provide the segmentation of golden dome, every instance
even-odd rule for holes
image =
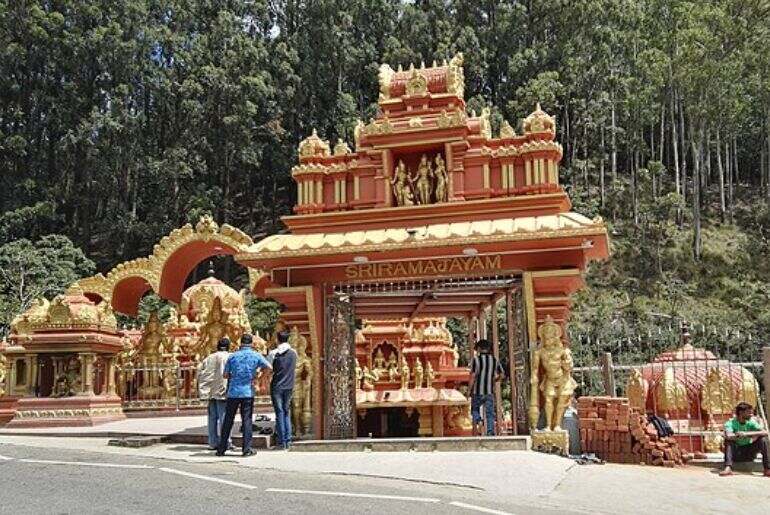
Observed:
[[[238,320],[245,311],[244,299],[237,291],[215,277],[211,276],[190,287],[183,292],[179,310],[179,315],[184,315],[192,322],[206,322],[205,318],[212,306],[216,297],[220,299],[222,311],[229,315],[230,320]]]
[[[103,301],[98,305],[85,296],[81,290],[70,288],[66,294],[57,296],[50,302],[43,298],[39,299],[23,313],[15,317],[11,324],[11,333],[19,335],[28,334],[40,331],[82,329],[117,332],[117,321],[109,303]]]
[[[545,113],[541,108],[540,103],[537,103],[536,108],[529,116],[524,119],[523,123],[523,127],[525,134],[532,133],[546,132],[555,133],[555,118]]]
[[[330,155],[330,147],[328,142],[321,139],[317,134],[316,129],[313,129],[311,136],[308,137],[301,141],[298,147],[299,156],[300,158],[309,157],[324,157]]]

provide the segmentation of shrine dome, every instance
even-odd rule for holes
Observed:
[[[183,293],[179,313],[188,317],[189,320],[201,322],[212,306],[215,299],[219,298],[222,310],[232,316],[239,317],[245,308],[245,303],[241,294],[217,278],[213,277],[212,269],[209,277],[188,288]]]
[[[537,103],[535,111],[525,118],[523,122],[523,127],[525,134],[545,132],[555,133],[555,119],[541,109],[540,103]]]
[[[43,298],[37,300],[23,313],[14,318],[11,324],[11,333],[15,335],[23,335],[36,332],[78,330],[93,330],[111,332],[117,332],[117,320],[108,302],[102,302],[97,304],[84,295],[81,290],[71,288],[66,294],[57,296],[50,302]]]
[[[627,393],[632,405],[645,406],[669,418],[680,419],[701,419],[701,413],[714,417],[726,417],[731,415],[737,402],[748,402],[756,407],[759,397],[759,385],[753,373],[741,365],[720,358],[708,350],[686,343],[677,349],[660,354],[631,375],[627,389]],[[685,343],[690,337],[686,332],[683,336]]]

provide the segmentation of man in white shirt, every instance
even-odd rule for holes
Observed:
[[[208,444],[210,451],[218,448],[226,407],[226,398],[227,384],[223,374],[229,356],[230,340],[223,337],[217,344],[217,352],[211,354],[200,363],[198,370],[199,399],[208,401]],[[232,446],[232,442],[228,439],[228,448]]]

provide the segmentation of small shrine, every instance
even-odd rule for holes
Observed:
[[[356,331],[356,407],[358,414],[358,436],[437,436],[470,434],[471,429],[468,398],[458,390],[467,380],[467,368],[458,366],[458,352],[444,318],[417,318],[419,319],[364,320],[362,329]]]
[[[648,413],[654,413],[668,419],[682,447],[690,451],[719,452],[723,441],[722,435],[724,422],[733,416],[735,406],[740,402],[746,402],[754,406],[759,406],[759,385],[753,373],[745,367],[720,358],[710,351],[693,346],[690,342],[689,328],[685,323],[682,329],[681,346],[675,350],[659,354],[652,362],[632,371],[626,387],[626,394],[632,407]]]
[[[8,422],[8,427],[59,426],[85,426],[125,418],[121,406],[121,398],[117,395],[115,379],[116,355],[122,348],[122,340],[118,330],[115,315],[107,302],[95,303],[76,288],[49,301],[42,299],[12,321],[9,345],[2,351],[8,368],[6,374],[6,395],[13,403],[13,418]]]

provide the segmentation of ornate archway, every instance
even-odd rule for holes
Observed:
[[[251,238],[243,232],[227,224],[220,226],[209,216],[203,216],[195,226],[188,224],[171,232],[156,244],[150,256],[136,259],[119,264],[105,275],[99,274],[78,281],[70,287],[82,289],[89,298],[96,301],[108,299],[115,311],[130,315],[136,315],[139,301],[150,290],[155,291],[162,298],[179,303],[187,277],[197,264],[209,257],[226,254],[231,255],[245,251],[253,242]],[[250,271],[250,284],[257,277]]]

